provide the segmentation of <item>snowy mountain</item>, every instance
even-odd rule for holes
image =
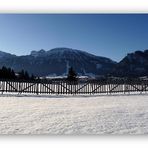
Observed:
[[[6,58],[15,57],[15,55],[12,55],[12,54],[1,51],[0,52],[0,60],[2,58]]]
[[[72,66],[79,76],[97,76],[109,74],[113,76],[120,76],[118,77],[127,76],[148,76],[148,50],[142,51],[135,51],[134,53],[130,53],[126,56],[118,63],[115,62],[108,58],[93,55],[84,51],[68,48],[56,48],[46,51],[42,49],[38,51],[31,51],[30,55],[18,56],[14,55],[0,51],[0,68],[3,66],[9,67],[15,70],[16,72],[22,70],[22,69],[27,70],[31,75],[32,73],[38,76],[46,76],[50,77],[55,76],[63,76],[67,75],[69,67],[71,67]]]
[[[5,66],[13,68],[15,71],[19,71],[22,69],[27,70],[30,74],[32,73],[38,76],[49,76],[53,75],[57,76],[62,75],[67,75],[68,69],[72,66],[76,72],[80,75],[87,75],[92,76],[99,75],[103,75],[107,74],[115,65],[117,63],[108,58],[93,55],[84,51],[74,49],[66,48],[55,48],[50,50],[46,51],[42,49],[39,51],[33,51],[29,54],[31,55],[21,56],[11,56],[8,58],[0,58],[0,67]]]
[[[148,50],[144,50],[146,51],[136,51],[133,53],[126,54],[128,55],[122,59],[115,67],[112,72],[112,75],[121,76],[148,76]]]

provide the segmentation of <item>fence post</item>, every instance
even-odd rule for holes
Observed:
[[[36,86],[37,84],[36,91],[37,96],[39,91],[38,88],[39,83],[37,81]]]

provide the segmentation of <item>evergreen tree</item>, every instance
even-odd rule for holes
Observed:
[[[6,68],[4,65],[1,70],[0,68],[0,78],[7,79],[15,79],[16,77],[14,71],[10,68]]]
[[[0,79],[8,79],[15,80],[13,79],[27,80],[31,80],[29,79],[34,80],[37,78],[32,74],[31,78],[29,75],[27,71],[21,70],[22,71],[18,72],[18,76],[16,75],[15,74],[14,70],[10,68],[6,68],[4,65],[0,70]]]
[[[7,71],[7,77],[8,79],[12,79],[12,72],[11,68],[8,68]]]
[[[1,77],[4,78],[8,78],[8,71],[6,67],[4,65],[1,70]]]
[[[30,78],[29,75],[27,71],[25,71],[24,75],[24,79],[27,80],[31,79]]]
[[[25,78],[25,74],[24,70],[21,70],[19,73],[19,79],[20,79],[24,80]]]
[[[67,80],[72,81],[76,81],[77,79],[77,75],[75,71],[74,71],[72,67],[70,67],[68,73]]]
[[[12,68],[11,73],[11,77],[12,79],[16,79],[16,76],[14,70]]]
[[[31,80],[35,80],[35,76],[32,74],[30,78]]]

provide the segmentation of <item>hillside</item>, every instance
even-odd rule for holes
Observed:
[[[117,63],[108,58],[93,55],[89,53],[79,50],[67,48],[56,48],[46,51],[42,49],[43,50],[37,51],[33,51],[29,54],[31,55],[19,56],[14,56],[10,55],[9,57],[4,58],[0,58],[0,67],[4,66],[13,68],[15,71],[19,71],[22,69],[27,70],[30,74],[34,74],[38,76],[48,76],[53,75],[57,76],[62,75],[67,75],[68,69],[72,66],[78,74],[79,75],[87,75],[91,76],[98,75],[104,75],[108,73],[113,67],[113,66]]]

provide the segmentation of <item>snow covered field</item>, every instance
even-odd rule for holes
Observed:
[[[120,96],[83,96],[79,97],[73,96],[70,97],[66,96],[61,96],[57,97],[53,96],[47,97],[35,97],[31,96],[27,97],[22,95],[23,96],[13,96],[15,95],[8,96],[4,95],[0,97],[0,134],[148,134],[148,95],[142,95]]]

